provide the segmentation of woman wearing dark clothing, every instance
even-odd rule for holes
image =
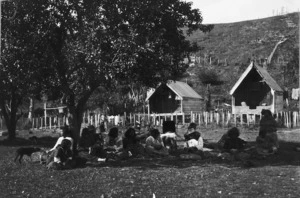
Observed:
[[[261,111],[262,117],[260,123],[259,134],[256,140],[258,152],[269,153],[276,153],[279,147],[278,143],[277,128],[277,123],[272,114],[270,110],[265,110],[265,109]]]
[[[226,151],[232,151],[236,150],[238,151],[244,149],[244,147],[248,143],[240,138],[239,137],[240,133],[238,129],[239,128],[234,127],[230,129],[229,129],[227,133],[228,137],[225,140],[225,142],[223,148]]]
[[[130,154],[134,157],[138,156],[139,155],[143,155],[145,154],[145,150],[143,146],[139,143],[139,139],[137,138],[135,129],[131,128],[130,128],[125,132],[124,136],[125,136],[123,139],[123,147],[125,151],[130,152]]]

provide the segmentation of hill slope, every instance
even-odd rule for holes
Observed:
[[[193,86],[200,94],[205,95],[203,86],[200,85],[197,77],[198,67],[212,67],[225,81],[224,85],[216,87],[212,90],[212,94],[222,95],[224,99],[230,100],[229,91],[249,64],[252,59],[261,65],[271,54],[274,51],[271,61],[267,68],[270,74],[282,88],[286,86],[289,90],[298,87],[298,77],[299,67],[298,62],[299,30],[298,25],[299,17],[298,13],[292,13],[290,14],[278,16],[255,20],[224,24],[215,24],[213,30],[209,33],[196,32],[188,37],[189,40],[197,43],[202,49],[195,54],[198,62],[195,67],[190,67],[187,72],[191,75],[187,78],[193,85]],[[278,47],[274,50],[276,45]]]

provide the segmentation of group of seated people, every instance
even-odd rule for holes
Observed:
[[[265,110],[265,109],[261,111],[262,117],[259,124],[259,133],[257,137],[256,136],[255,146],[249,147],[248,143],[239,137],[240,133],[239,129],[235,127],[232,128],[227,131],[218,142],[218,147],[222,149],[226,152],[233,153],[244,152],[245,150],[254,152],[256,155],[260,155],[264,156],[277,153],[279,148],[278,138],[277,133],[277,123],[272,114],[270,110]]]
[[[107,134],[105,133],[96,133],[96,128],[91,126],[82,130],[79,146],[84,148],[88,148],[89,154],[95,156],[98,161],[121,160],[137,157],[162,157],[169,156],[174,149],[177,150],[177,142],[176,138],[180,138],[184,139],[184,148],[181,153],[200,155],[203,159],[204,155],[203,148],[205,147],[203,139],[200,132],[197,131],[197,126],[194,122],[189,124],[187,132],[181,137],[175,132],[172,131],[161,134],[159,130],[155,128],[149,128],[148,133],[142,135],[138,134],[135,128],[131,127],[126,130],[124,134],[120,131],[118,127],[112,127]],[[65,126],[62,136],[57,141],[54,147],[50,149],[47,153],[50,153],[46,163],[48,167],[56,169],[72,168],[80,164],[84,163],[84,159],[81,158],[74,154],[74,147],[72,135],[69,128]],[[260,125],[259,134],[256,140],[256,149],[258,153],[275,153],[279,147],[276,131],[276,122],[269,110],[263,110]],[[239,129],[235,127],[228,130],[217,143],[217,147],[214,147],[222,150],[222,152],[235,153],[242,151],[247,147],[247,142],[243,140],[239,137],[240,133]]]

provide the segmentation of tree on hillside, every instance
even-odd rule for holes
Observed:
[[[216,71],[210,68],[201,68],[198,74],[198,77],[202,84],[203,84],[206,86],[207,96],[206,106],[206,110],[209,111],[211,110],[211,86],[218,86],[224,84],[224,82],[220,77]]]
[[[174,78],[184,70],[185,66],[181,61],[186,53],[191,51],[190,44],[185,38],[182,28],[188,26],[188,33],[198,29],[208,32],[212,27],[201,25],[202,17],[199,10],[191,9],[191,4],[177,0],[155,1],[103,0],[79,0],[59,1],[45,0],[39,1],[44,7],[36,7],[34,2],[27,0],[22,0],[23,5],[33,4],[32,12],[27,12],[26,20],[40,22],[36,26],[36,32],[43,43],[43,57],[39,59],[44,62],[46,66],[54,71],[54,78],[50,80],[54,88],[59,88],[63,95],[70,114],[70,124],[73,129],[75,141],[79,138],[80,130],[84,108],[89,98],[98,87],[102,86],[108,89],[112,89],[119,84],[140,83],[141,85],[154,86],[159,82]],[[40,13],[41,20],[30,15],[36,11]]]
[[[299,72],[299,48],[295,48],[292,50],[291,59],[287,64],[287,65],[284,70],[285,70],[285,73],[284,73],[286,81],[286,85],[290,87],[297,87],[299,86],[298,82]]]

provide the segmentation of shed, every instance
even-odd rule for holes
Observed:
[[[272,113],[278,112],[283,110],[283,90],[264,68],[258,65],[252,62],[250,64],[235,84],[229,93],[232,97],[232,114],[260,114],[262,109],[269,109]]]
[[[185,82],[175,81],[168,81],[168,83],[160,84],[146,99],[149,103],[148,109],[149,113],[190,113],[191,111],[196,112],[200,112],[203,108],[203,103],[204,99]]]

